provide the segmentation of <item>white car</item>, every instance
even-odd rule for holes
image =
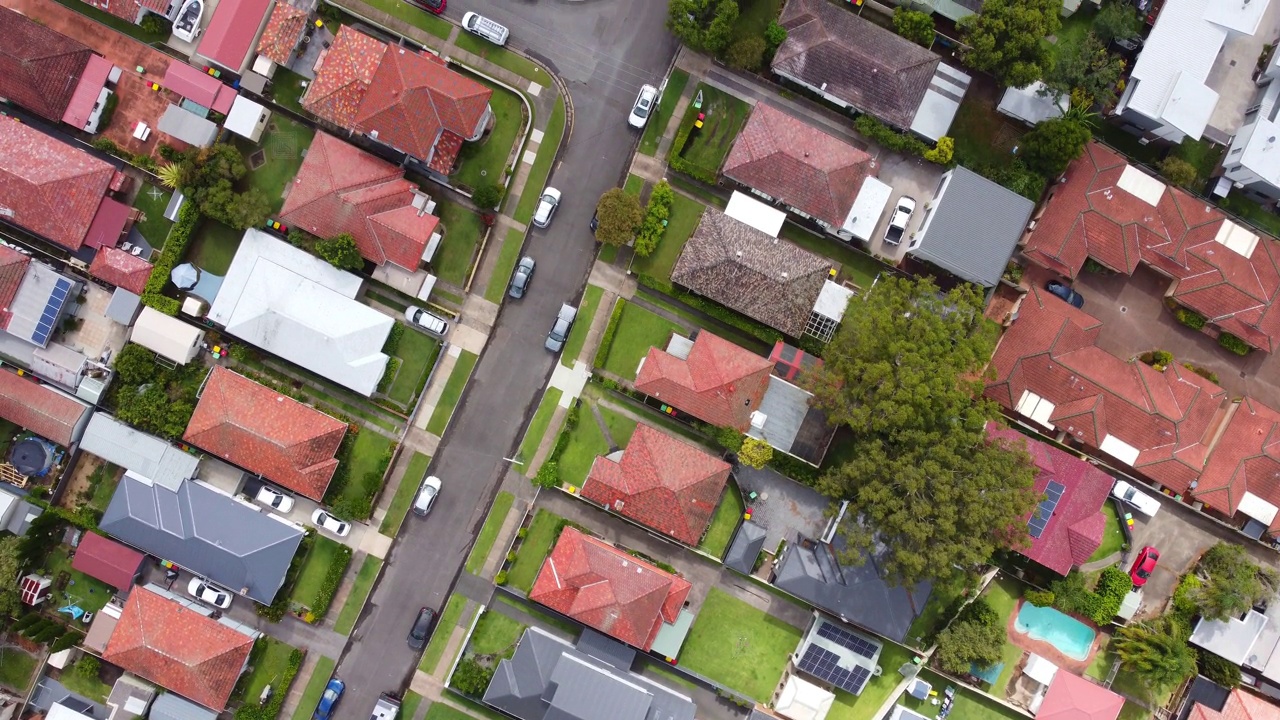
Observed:
[[[628,118],[629,126],[639,129],[643,129],[647,123],[657,99],[658,91],[654,86],[646,84],[642,86]]]
[[[316,509],[313,513],[311,518],[313,523],[318,527],[328,531],[340,537],[344,537],[350,532],[350,524],[335,517],[322,509]]]
[[[908,224],[916,206],[914,199],[904,195],[898,201],[897,205],[888,225],[884,239],[885,244],[895,246],[899,245],[905,233]]]
[[[426,517],[429,513],[441,489],[442,484],[439,478],[432,476],[428,476],[423,482],[413,504],[412,509],[413,513],[421,517]]]
[[[1160,509],[1160,502],[1149,495],[1140,491],[1127,481],[1119,479],[1112,488],[1112,495],[1118,499],[1135,508],[1142,514],[1148,517],[1153,517]]]
[[[256,501],[282,514],[288,514],[292,509],[294,505],[294,499],[286,495],[273,487],[267,485],[263,485],[258,492],[256,497]]]
[[[199,578],[193,578],[190,582],[188,588],[189,594],[197,599],[220,609],[228,609],[232,602],[232,594],[205,582]]]
[[[544,228],[548,227],[557,208],[560,203],[562,195],[560,191],[553,187],[547,187],[544,191],[540,199],[532,220],[533,224],[539,227]]]

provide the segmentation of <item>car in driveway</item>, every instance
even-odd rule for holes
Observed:
[[[434,476],[429,476],[423,482],[415,498],[412,508],[413,513],[421,517],[425,517],[429,514],[440,491],[442,486],[441,480]]]
[[[641,88],[629,114],[628,123],[632,128],[643,129],[647,123],[657,100],[658,92],[657,88],[646,83]]]
[[[534,273],[536,264],[533,258],[525,255],[519,262],[514,272],[508,288],[508,295],[514,299],[519,299],[523,297],[527,291],[532,277]]]
[[[886,229],[884,240],[887,245],[898,246],[901,242],[916,206],[915,200],[908,196],[902,196],[898,201],[893,214]]]
[[[313,513],[311,518],[313,523],[318,527],[327,531],[339,537],[344,537],[350,532],[350,524],[337,518],[323,509],[316,509]]]
[[[331,678],[326,686],[319,703],[313,713],[313,720],[330,720],[333,711],[345,690],[345,683],[341,680],[337,678]]]
[[[544,229],[549,226],[562,197],[561,191],[553,187],[547,187],[540,198],[536,209],[532,219],[533,224]]]
[[[259,490],[256,496],[256,501],[281,514],[288,514],[292,509],[294,505],[294,499],[280,491],[268,485],[264,484]]]
[[[448,321],[441,317],[422,308],[410,305],[405,309],[405,319],[412,325],[425,331],[430,334],[441,338],[448,334],[449,326]]]
[[[422,607],[416,617],[407,639],[409,647],[415,650],[422,650],[425,646],[430,635],[435,619],[435,613],[431,608]]]
[[[447,8],[447,0],[408,0],[408,2],[436,15],[442,14]]]
[[[1045,289],[1052,294],[1078,309],[1083,307],[1084,303],[1084,298],[1072,288],[1056,281],[1051,280],[1045,284]]]
[[[193,578],[188,585],[189,594],[199,600],[220,609],[226,609],[230,607],[233,598],[232,594],[198,578]]]
[[[1143,587],[1151,576],[1160,558],[1160,553],[1155,547],[1147,546],[1140,551],[1131,568],[1130,577],[1134,587],[1139,588]]]
[[[576,318],[577,308],[565,302],[560,309],[545,342],[544,347],[553,352],[560,352],[570,333],[574,322]]]
[[[1153,497],[1139,490],[1126,480],[1118,480],[1113,487],[1111,493],[1114,497],[1134,508],[1140,513],[1150,518],[1155,516],[1160,509],[1160,502]]]

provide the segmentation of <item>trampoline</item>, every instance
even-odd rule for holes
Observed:
[[[19,473],[25,476],[41,476],[48,472],[53,462],[53,451],[44,441],[33,437],[27,437],[15,443],[10,454],[10,462]]]

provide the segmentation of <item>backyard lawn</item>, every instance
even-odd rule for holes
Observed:
[[[532,466],[533,459],[542,440],[546,434],[552,417],[563,393],[561,389],[553,387],[548,387],[539,404],[522,440],[517,456],[523,463],[521,470],[529,477],[536,471]]]
[[[72,666],[71,671],[62,673],[59,677],[59,681],[71,691],[99,703],[104,703],[108,700],[112,687],[102,681],[98,674],[88,675],[79,672]]]
[[[467,572],[474,574],[479,572],[483,567],[486,559],[495,542],[507,515],[514,502],[514,497],[511,493],[503,491],[498,493],[490,509],[488,516],[477,537],[467,561],[465,568]]]
[[[368,5],[391,15],[431,34],[441,39],[447,39],[454,26],[449,22],[428,12],[424,12],[420,7],[398,0],[367,0]]]
[[[134,202],[133,206],[142,212],[143,217],[137,222],[136,227],[149,244],[158,251],[163,247],[169,231],[173,223],[164,217],[164,212],[172,196],[173,191],[147,183],[143,185]]]
[[[430,265],[440,279],[457,286],[464,286],[477,248],[484,230],[480,216],[464,206],[437,198],[437,214],[445,231],[443,240]]]
[[[598,307],[603,294],[603,288],[593,285],[588,285],[586,289],[577,315],[578,321],[574,324],[560,357],[561,364],[571,368],[575,360],[578,360],[592,323],[592,319]]]
[[[478,359],[476,354],[464,350],[460,353],[427,425],[427,431],[438,436],[442,436],[453,414]]]
[[[318,659],[305,687],[296,709],[291,720],[310,720],[323,694],[324,690],[336,667],[336,663],[333,659],[323,656]]]
[[[71,568],[71,561],[68,556],[68,548],[64,545],[59,545],[46,555],[45,568],[47,573],[56,580],[60,574],[67,573],[69,578],[64,590],[52,592],[60,607],[68,604],[77,605],[87,612],[95,613],[108,603],[114,592],[107,584]]]
[[[636,273],[648,275],[664,282],[669,282],[672,270],[681,253],[685,243],[697,227],[706,206],[679,193],[675,193],[669,216],[668,225],[653,253],[646,257],[637,257],[633,260],[632,269]]]
[[[738,4],[740,9],[740,13],[733,27],[733,40],[751,37],[762,37],[771,22],[777,19],[783,4],[782,0],[740,0]]]
[[[514,144],[520,137],[525,109],[522,100],[510,91],[477,78],[476,79],[494,90],[489,102],[495,116],[495,124],[490,133],[479,141],[464,143],[459,155],[460,165],[458,170],[450,176],[450,182],[474,190],[484,184],[493,183],[503,184],[503,171],[509,167],[508,162]],[[472,36],[461,32],[459,39]]]
[[[1001,705],[996,701],[962,687],[958,687],[950,717],[966,720],[1024,720],[1025,716]],[[900,697],[899,703],[931,720],[937,717],[940,708],[927,701],[919,701],[905,694]],[[919,675],[942,695],[947,687],[955,684],[929,670],[925,670]]]
[[[357,502],[376,494],[377,488],[372,488],[368,485],[375,482],[379,487],[383,481],[384,460],[394,441],[383,435],[366,429],[358,433],[352,447],[348,469],[349,480],[340,497]]]
[[[1106,519],[1103,539],[1101,544],[1091,557],[1090,561],[1100,560],[1120,551],[1124,543],[1124,535],[1120,524],[1121,520],[1118,515],[1113,502],[1109,501],[1103,504],[1102,510]]]
[[[286,68],[277,66],[271,82],[271,95],[277,104],[301,114],[305,113],[301,106],[300,101],[306,90],[309,83],[307,78]]]
[[[503,240],[498,257],[484,293],[485,300],[497,304],[501,304],[506,294],[522,249],[525,233],[518,229],[508,229],[506,236]]]
[[[634,303],[619,299],[625,304],[611,345],[603,366],[604,370],[626,379],[635,379],[640,361],[645,358],[652,347],[665,348],[672,333],[685,333],[683,327]]]
[[[988,603],[1001,619],[1001,627],[1004,627],[1016,607],[1023,590],[1021,583],[1012,578],[1001,576],[989,585],[984,594]],[[1012,678],[1017,664],[1023,653],[1022,649],[1005,637],[1002,655],[1004,666],[995,684],[989,689],[991,694],[998,697],[1004,697],[1009,683]]]
[[[639,152],[645,155],[652,156],[656,153],[660,140],[674,111],[676,105],[688,81],[688,73],[679,69],[673,69],[665,87],[660,101],[655,111],[651,113],[639,144]],[[628,180],[628,189],[631,184]]]
[[[429,674],[434,673],[460,620],[467,603],[467,598],[461,595],[455,594],[450,596],[445,607],[441,612],[429,644],[420,661],[418,668]]]
[[[474,654],[509,658],[514,652],[516,643],[526,626],[514,619],[494,610],[488,610],[479,618],[467,649]]]
[[[560,482],[578,487],[582,486],[597,456],[606,454],[611,450],[609,441],[604,435],[591,410],[592,405],[586,401],[580,407],[580,417],[576,427],[565,431],[569,433],[569,441],[558,461]],[[603,406],[597,406],[616,447],[625,448],[637,423],[629,417],[617,413]]]
[[[401,526],[431,462],[431,457],[418,452],[414,452],[379,529],[382,534],[394,537]]]
[[[196,230],[185,259],[201,269],[217,275],[226,275],[242,239],[244,233],[210,218],[204,218]]]
[[[528,224],[548,178],[565,129],[566,119],[566,112],[563,99],[559,99],[556,103],[544,132],[544,136],[527,178],[525,186],[515,207],[514,217],[519,222]]]
[[[836,691],[836,699],[827,720],[876,720],[875,715],[878,709],[884,704],[903,678],[897,671],[904,664],[912,661],[914,654],[898,645],[890,643],[884,643],[877,663],[882,671],[878,676],[872,676],[858,697],[842,691]]]
[[[682,128],[692,128],[680,155],[688,162],[713,173],[718,173],[751,109],[750,105],[728,94],[699,82],[695,92],[703,92],[704,101],[700,110],[690,103],[681,124]],[[705,115],[704,126],[700,129],[692,129],[699,112]]]
[[[367,555],[364,560],[356,576],[351,590],[336,620],[334,630],[341,635],[349,635],[352,631],[366,602],[375,580],[382,565],[382,560],[372,555]]]
[[[1030,129],[1015,124],[996,111],[994,98],[984,93],[969,93],[961,103],[949,133],[955,140],[955,158],[963,164],[973,167],[988,166],[1002,168],[1009,164],[1014,157],[1012,152],[1020,137]]]
[[[294,121],[282,114],[275,113],[257,145],[244,138],[237,137],[235,143],[245,157],[249,171],[240,182],[241,187],[261,190],[269,200],[273,215],[279,211],[284,202],[283,193],[286,186],[294,179],[303,161],[304,151],[309,147],[315,132],[312,128]]]
[[[727,486],[699,548],[718,558],[722,557],[730,542],[744,514],[744,507],[741,496],[737,488],[731,480]]]
[[[241,698],[246,702],[256,704],[265,686],[272,685],[272,695],[287,695],[292,676],[285,678],[289,673],[289,659],[295,648],[266,635],[262,635],[256,640],[249,661],[250,668],[246,677],[242,678],[238,687],[243,688]]]
[[[521,544],[515,561],[508,572],[508,584],[526,593],[530,590],[545,559],[549,553],[553,543],[557,538],[561,523],[565,522],[563,518],[540,508],[536,513],[526,535]]]
[[[340,554],[343,544],[317,533],[314,538],[313,544],[291,593],[290,599],[294,602],[313,609],[321,592],[331,565],[337,562],[349,562],[350,556],[344,553],[340,558]]]
[[[0,685],[17,691],[24,696],[37,666],[37,658],[15,647],[0,649]]]
[[[756,700],[768,700],[776,686],[791,654],[801,639],[801,631],[734,597],[717,588],[711,588],[685,640],[679,660],[680,664]],[[786,602],[776,598],[774,602]]]
[[[441,349],[441,343],[426,334],[404,327],[394,354],[401,362],[395,378],[385,394],[389,399],[407,409],[411,409]]]

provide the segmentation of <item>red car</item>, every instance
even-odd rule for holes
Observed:
[[[447,0],[409,0],[412,4],[416,5],[425,10],[434,14],[440,15],[446,10]]]
[[[1145,585],[1157,565],[1160,555],[1159,551],[1150,545],[1140,551],[1131,569],[1130,576],[1134,587],[1139,588]]]

